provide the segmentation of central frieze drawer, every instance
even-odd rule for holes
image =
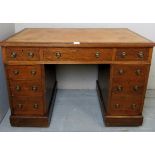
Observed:
[[[108,61],[112,60],[113,49],[111,48],[104,48],[106,49],[98,48],[48,48],[43,50],[43,54],[44,60],[49,61],[89,61]]]

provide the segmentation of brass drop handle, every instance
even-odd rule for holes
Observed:
[[[123,69],[119,69],[118,71],[119,75],[121,75],[125,72],[124,71]]]
[[[33,107],[34,109],[38,109],[39,105],[38,107],[38,104],[34,104]]]
[[[19,70],[14,70],[14,74],[17,75],[19,74]]]
[[[61,56],[61,52],[56,52],[55,55],[58,60]]]
[[[139,69],[136,70],[136,74],[138,77],[141,73],[141,70]]]
[[[137,85],[136,84],[133,88],[134,91],[138,91],[139,90],[139,86]]]
[[[98,58],[100,57],[100,52],[98,50],[95,55],[97,59]]]
[[[118,92],[122,92],[123,88],[123,87],[119,85],[119,86],[116,87],[116,89]]]
[[[115,104],[115,109],[116,109],[120,108],[120,104]]]
[[[17,54],[14,52],[12,52],[11,55],[12,58],[16,58]]]
[[[134,111],[137,107],[137,105],[136,104],[132,104],[131,107]]]
[[[21,109],[23,108],[23,105],[22,104],[18,104],[18,108]]]
[[[32,75],[36,75],[36,71],[34,70],[32,70],[31,73]]]
[[[121,57],[124,58],[125,58],[126,54],[126,52],[121,52]]]
[[[34,53],[32,52],[28,52],[28,56],[32,58],[34,57]]]
[[[144,59],[144,54],[141,50],[138,54],[138,57],[142,59],[143,57]]]
[[[32,91],[37,91],[38,87],[37,89],[37,86],[32,86]]]
[[[16,91],[20,91],[21,89],[21,88],[18,84],[16,87]]]

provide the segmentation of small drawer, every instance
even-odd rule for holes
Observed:
[[[112,94],[113,96],[117,96],[126,95],[124,96],[133,95],[139,95],[139,96],[143,95],[145,89],[144,84],[144,82],[138,81],[134,82],[136,81],[132,82],[134,81],[119,81],[116,79],[114,79],[112,85]]]
[[[113,76],[114,78],[125,79],[134,79],[136,80],[141,79],[145,79],[148,75],[149,69],[149,65],[113,65],[112,68],[113,72]]]
[[[113,49],[109,48],[101,49],[103,48],[48,48],[43,50],[44,60],[49,61],[67,61],[72,62],[70,61],[81,62],[95,62],[104,61],[108,61],[112,60]]]
[[[40,60],[39,49],[40,48],[16,48],[10,47],[12,48],[7,48],[6,51],[7,60],[10,61],[35,61]]]
[[[12,65],[9,65],[5,68],[7,68],[7,72],[9,77],[9,79],[16,80],[38,80],[36,79],[40,80],[41,78],[41,67],[40,65],[26,66],[14,65],[16,66]]]
[[[118,48],[116,51],[116,55],[115,59],[119,61],[147,61],[148,59],[149,49],[147,48]]]
[[[43,92],[41,82],[37,81],[39,82],[33,81],[10,81],[11,96],[32,96],[36,95],[34,96],[39,96],[43,95]]]
[[[143,103],[142,98],[134,97],[128,97],[124,96],[118,97],[119,96],[115,97],[117,96],[113,97],[112,96],[109,110],[110,115],[140,115],[142,113]]]
[[[44,113],[44,109],[43,104],[44,106],[43,97],[39,97],[41,96],[37,97],[13,97],[12,100],[12,113],[15,115],[43,115]]]

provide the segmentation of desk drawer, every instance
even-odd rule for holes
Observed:
[[[113,49],[109,48],[101,49],[103,48],[48,48],[43,50],[44,60],[47,61],[79,61],[88,62],[95,61],[93,62],[104,61],[108,61],[112,60]]]
[[[146,79],[146,78],[148,75],[149,69],[149,65],[114,65],[112,66],[113,72],[113,76],[114,78],[118,78],[118,80],[124,79],[125,81],[125,79],[136,80],[142,80]]]
[[[112,115],[140,115],[142,113],[143,103],[142,98],[136,97],[128,97],[124,96],[118,97],[119,96],[115,97],[117,96],[113,97],[112,96],[111,100],[109,112]]]
[[[41,66],[39,65],[27,66],[13,65],[9,65],[5,68],[7,68],[7,72],[10,79],[17,80],[35,80],[39,79],[40,81],[41,77]]]
[[[22,115],[42,115],[44,114],[44,110],[43,106],[44,102],[43,101],[43,97],[42,97],[38,96],[40,97],[35,98],[37,97],[13,97],[12,100],[12,108],[13,114]]]
[[[38,81],[39,82],[33,81],[10,81],[10,85],[11,93],[12,96],[34,96],[34,95],[36,96],[43,95],[43,92],[41,83]]]
[[[144,61],[148,60],[149,50],[148,48],[118,48],[116,51],[116,55],[115,59],[119,61]]]
[[[115,96],[124,95],[126,96],[131,95],[138,96],[136,95],[143,96],[144,90],[145,90],[145,86],[143,85],[145,85],[144,81],[131,81],[133,80],[127,81],[118,81],[118,79],[113,79],[112,86],[112,95]]]
[[[39,49],[40,48],[17,48],[11,47],[6,49],[6,54],[7,60],[12,61],[35,61],[40,60]]]

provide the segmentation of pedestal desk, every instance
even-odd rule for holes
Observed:
[[[98,80],[96,81],[96,85],[101,109],[105,124],[108,126],[137,126],[142,124],[143,120],[142,112],[143,108],[148,79],[153,47],[155,44],[151,41],[127,29],[105,29],[101,28],[85,29],[62,29],[28,28],[20,32],[1,42],[3,58],[7,80],[11,111],[10,122],[12,126],[26,126],[45,127],[49,126],[56,95],[57,85],[55,64],[98,64]]]

